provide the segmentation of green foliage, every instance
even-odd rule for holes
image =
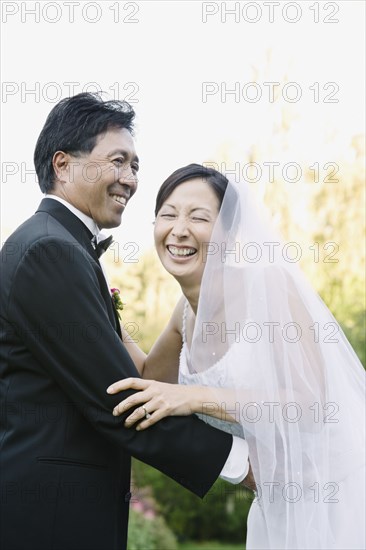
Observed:
[[[121,299],[126,305],[121,313],[123,325],[137,343],[145,352],[149,351],[166,324],[181,294],[179,285],[162,267],[156,253],[152,250],[142,256],[137,264],[108,263],[108,271],[111,276],[112,284],[121,290]]]
[[[128,543],[127,545],[129,550],[177,550],[177,543],[173,534],[166,524],[163,518],[159,516],[152,518],[147,518],[141,513],[131,509],[130,513],[128,535]]]
[[[294,184],[277,180],[267,184],[264,195],[264,199],[276,225],[287,243],[294,242],[300,246],[301,253],[300,266],[343,330],[362,363],[366,366],[365,333],[365,218],[364,157],[356,138],[352,144],[355,158],[352,164],[342,159],[338,160],[339,171],[330,178],[330,172],[320,183],[314,184],[314,173],[310,170],[303,182]],[[325,336],[331,337],[332,326],[325,332]]]
[[[366,360],[364,337],[365,333],[365,254],[364,250],[365,234],[364,211],[365,197],[364,180],[363,176],[364,168],[362,159],[357,159],[352,165],[343,163],[343,178],[340,174],[339,183],[327,184],[322,187],[314,197],[312,205],[317,223],[314,229],[314,240],[325,248],[328,243],[333,243],[335,254],[324,258],[318,273],[319,277],[316,286],[321,296],[341,326],[354,349],[365,366]]]
[[[164,475],[139,461],[133,460],[134,477],[138,487],[150,486],[155,499],[159,502],[160,511],[168,525],[180,540],[195,540],[200,541],[213,540],[244,543],[246,535],[246,521],[250,506],[253,499],[252,493],[241,486],[235,486],[218,479],[203,500],[186,490]],[[138,499],[138,489],[136,493]]]

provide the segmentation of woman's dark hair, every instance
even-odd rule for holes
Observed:
[[[34,154],[34,163],[40,187],[43,193],[52,190],[55,179],[55,175],[52,163],[54,153],[59,150],[76,155],[83,153],[90,153],[96,145],[97,137],[111,129],[125,128],[133,135],[133,123],[135,112],[131,105],[125,101],[112,100],[104,101],[101,96],[101,92],[96,93],[83,93],[61,100],[50,112],[37,141]]]
[[[164,181],[159,190],[156,198],[155,215],[156,217],[163,204],[176,188],[182,183],[195,178],[201,178],[209,184],[217,197],[221,206],[228,183],[227,178],[222,174],[214,169],[197,164],[190,164],[175,171]]]

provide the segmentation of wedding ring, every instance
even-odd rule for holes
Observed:
[[[150,412],[149,414],[148,411],[146,409],[145,405],[142,405],[142,407],[145,413],[145,419],[149,419],[151,416]]]

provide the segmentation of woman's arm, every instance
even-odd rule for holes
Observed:
[[[146,358],[142,375],[143,379],[151,379],[163,382],[177,383],[178,379],[179,362],[179,358],[182,345],[181,326],[185,299],[183,295],[178,302],[166,327],[162,333],[155,342]]]
[[[235,390],[194,385],[190,386],[158,382],[154,380],[143,380],[136,378],[129,378],[118,382],[108,388],[108,393],[114,394],[127,389],[140,390],[117,405],[112,413],[117,417],[130,408],[139,406],[125,421],[126,427],[130,427],[137,422],[143,420],[147,412],[151,416],[139,423],[136,429],[141,430],[150,426],[167,416],[184,416],[196,413],[200,413],[231,422],[240,422],[226,411],[233,411],[236,407],[236,394]]]

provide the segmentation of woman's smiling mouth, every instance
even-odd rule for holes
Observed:
[[[197,253],[197,249],[192,247],[179,246],[171,245],[167,245],[167,249],[171,256],[175,258],[182,258],[191,257]]]

